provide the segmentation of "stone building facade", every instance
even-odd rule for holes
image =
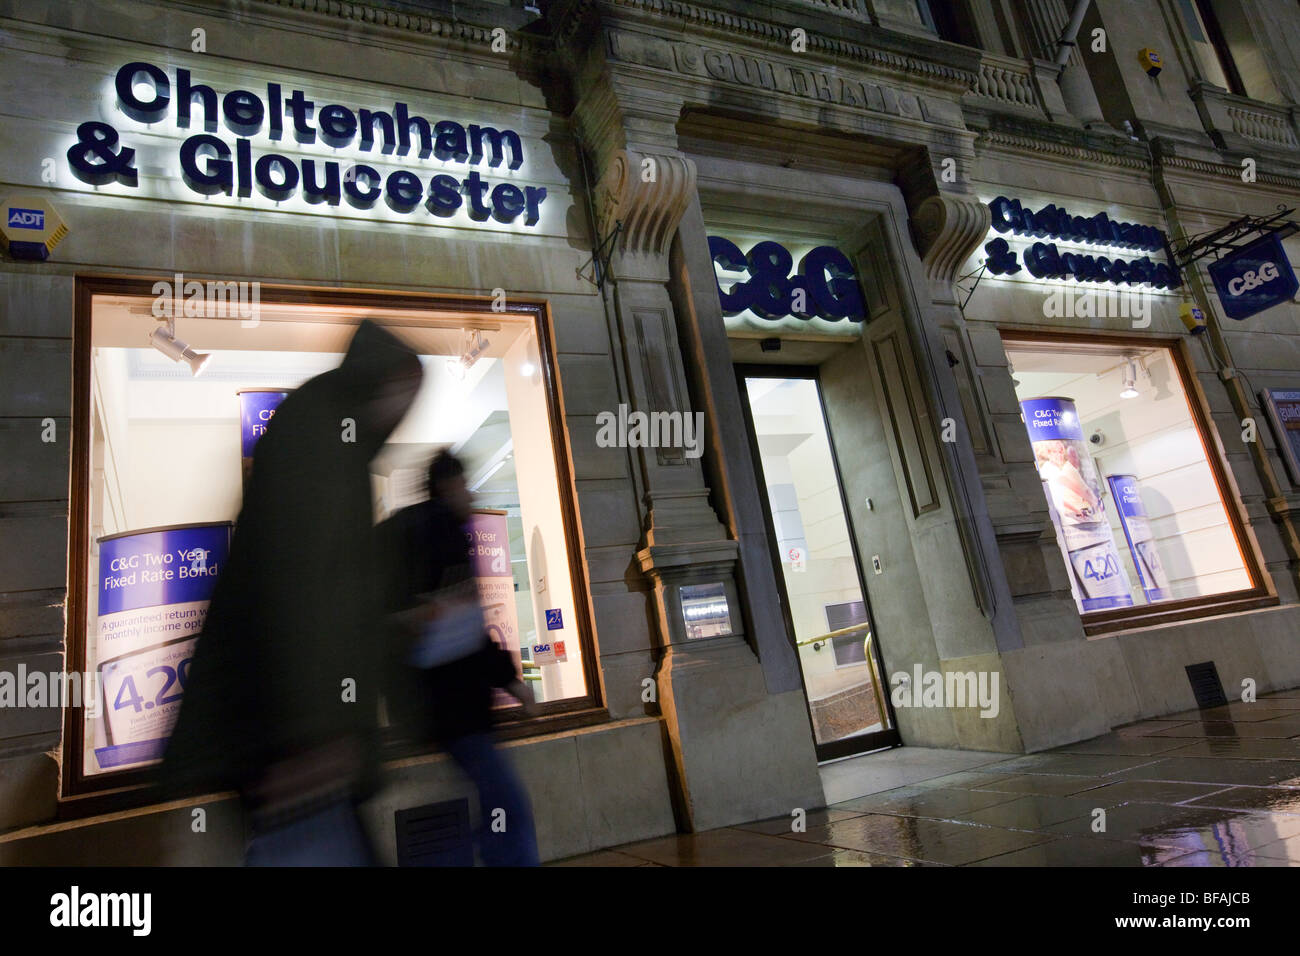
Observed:
[[[1196,705],[1186,667],[1212,661],[1228,697],[1300,685],[1300,477],[1287,472],[1284,431],[1269,427],[1259,389],[1300,389],[1300,343],[1293,300],[1241,322],[1228,319],[1200,260],[1170,289],[1146,279],[1054,280],[1033,246],[1050,228],[1012,229],[998,199],[1158,230],[1173,243],[1295,203],[1300,12],[1283,0],[1243,4],[1044,0],[774,0],[770,3],[565,0],[548,4],[275,0],[0,3],[7,100],[0,154],[5,208],[39,207],[68,230],[44,260],[5,255],[0,300],[0,671],[83,670],[94,609],[87,584],[97,467],[92,423],[101,299],[127,310],[161,277],[261,283],[272,306],[385,310],[418,327],[428,313],[491,316],[501,292],[535,328],[552,431],[555,494],[572,520],[528,539],[525,594],[543,552],[568,565],[567,620],[584,669],[536,722],[513,722],[510,749],[533,793],[544,857],[555,858],[680,830],[703,830],[825,804],[817,762],[880,743],[1030,753]],[[1110,521],[1136,599],[1098,611],[1059,542],[1061,522],[1022,419],[1023,381],[1072,381],[1080,394],[1134,368],[1159,398],[1166,445],[1137,448],[1115,465],[1181,455],[1201,498],[1146,497],[1173,582],[1164,608],[1141,585],[1133,528]],[[0,707],[0,860],[97,861],[235,862],[244,834],[231,794],[157,805],[142,784],[84,772],[79,712],[48,707]],[[522,164],[438,146],[434,159],[366,150],[336,112],[338,147],[248,132],[254,160],[273,150],[345,169],[343,201],[276,200],[285,167],[258,187],[199,190],[176,156],[200,129],[175,114],[184,90],[178,69],[215,92],[207,134],[233,140],[246,101],[215,110],[226,91],[307,90],[317,102],[444,118],[430,132],[515,131]],[[846,577],[811,636],[793,622],[806,550],[820,574],[809,503],[801,536],[786,531],[774,489],[778,432],[756,434],[757,383],[816,381],[832,466],[821,490],[842,504],[834,573]],[[834,301],[818,319],[729,308],[725,239],[840,251],[852,266],[815,270]],[[354,201],[345,167],[409,168],[421,183],[480,162],[482,177],[520,185],[491,193],[497,219],[468,199],[444,218],[389,187],[387,203]],[[393,784],[368,812],[388,859],[397,859],[395,813],[464,795],[445,756],[407,753],[390,762]],[[602,415],[702,414],[703,447],[602,446]],[[872,673],[878,732],[839,734],[841,689],[813,693],[811,667],[833,655],[835,667]],[[991,676],[992,702],[913,706],[897,692],[912,674]],[[108,124],[136,154],[135,184],[71,168],[77,145],[102,141],[85,123]],[[1060,239],[1076,264],[1092,245],[1114,258],[1167,258],[1124,231]],[[1148,427],[1122,410],[1098,412],[1101,462]],[[1137,297],[1138,314],[1058,306],[1100,289]],[[835,319],[848,275],[856,284],[861,320]],[[157,80],[123,66],[143,62],[164,74],[177,101],[159,105]],[[726,625],[702,633],[694,622],[701,592]],[[1188,333],[1184,305],[1204,312],[1207,331]],[[157,116],[131,117],[130,96],[157,105]],[[195,807],[207,810],[207,840],[192,839]],[[1153,78],[1139,56],[1150,49],[1164,64]],[[516,435],[520,488],[532,482]]]

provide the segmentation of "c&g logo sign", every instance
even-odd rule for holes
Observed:
[[[1232,319],[1241,320],[1292,298],[1300,287],[1281,242],[1276,235],[1268,235],[1245,246],[1209,265],[1208,271],[1218,294],[1225,313]]]
[[[708,238],[723,315],[732,317],[749,310],[764,319],[775,320],[790,316],[805,320],[817,317],[826,320],[860,322],[865,318],[863,299],[852,264],[842,252],[832,246],[818,246],[801,258],[797,274],[792,275],[793,255],[776,241],[761,241],[744,254],[732,240],[717,236]],[[724,279],[716,273],[719,268],[723,271],[747,273],[749,278],[724,289]]]
[[[1278,278],[1280,274],[1274,262],[1264,262],[1257,271],[1247,271],[1241,277],[1230,280],[1228,284],[1229,295],[1238,296],[1244,292],[1255,289],[1267,282]]]

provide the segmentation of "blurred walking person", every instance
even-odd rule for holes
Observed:
[[[513,656],[489,637],[470,560],[466,526],[472,514],[473,499],[465,479],[463,463],[445,450],[434,457],[428,467],[428,499],[398,512],[381,526],[381,539],[391,552],[392,605],[407,635],[401,649],[411,676],[409,686],[420,699],[414,709],[417,735],[437,742],[474,783],[479,793],[480,823],[477,839],[482,862],[488,866],[536,866],[539,860],[532,814],[526,791],[492,734],[492,705],[495,688],[503,688],[532,713],[531,693],[518,678]]]
[[[411,405],[422,381],[421,363],[410,348],[379,326],[367,320],[359,326],[339,367],[309,380],[285,399],[255,449],[252,469],[226,567],[220,573],[191,667],[181,708],[162,767],[162,782],[173,793],[237,789],[251,818],[253,836],[246,854],[247,865],[369,865],[375,859],[357,812],[357,804],[378,790],[378,704],[385,667],[385,613],[374,527],[369,464]]]

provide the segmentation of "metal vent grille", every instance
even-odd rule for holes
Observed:
[[[468,799],[460,799],[395,811],[395,822],[398,866],[474,866],[474,852]]]
[[[1227,701],[1215,663],[1211,661],[1185,666],[1185,668],[1199,709],[1204,709],[1226,705]]]

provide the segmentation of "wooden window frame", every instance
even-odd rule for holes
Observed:
[[[1215,487],[1252,584],[1249,589],[1100,611],[1079,612],[1086,637],[1103,636],[1117,632],[1252,610],[1281,603],[1264,564],[1242,503],[1229,477],[1229,469],[1202,390],[1184,338],[1164,336],[1138,336],[1119,333],[1051,331],[999,327],[1003,348],[1019,346],[1032,347],[1070,342],[1079,344],[1140,349],[1162,348],[1171,358],[1215,483]]]
[[[583,696],[538,704],[536,717],[504,720],[498,735],[507,739],[538,736],[610,720],[600,695],[600,678],[589,584],[582,554],[574,474],[568,452],[562,400],[556,375],[554,325],[547,300],[511,297],[504,314],[531,320],[537,343],[560,498],[586,690]],[[71,474],[69,508],[67,613],[65,643],[68,670],[84,670],[87,645],[90,471],[92,311],[96,295],[153,297],[154,281],[171,281],[171,276],[84,275],[76,277],[73,338],[73,378]],[[64,713],[58,817],[64,819],[151,805],[159,799],[152,786],[158,765],[90,776],[83,773],[84,708],[68,706]],[[373,309],[468,312],[501,317],[491,298],[364,289],[262,283],[259,300],[264,303]],[[435,752],[435,748],[385,740],[382,759],[387,762]]]

